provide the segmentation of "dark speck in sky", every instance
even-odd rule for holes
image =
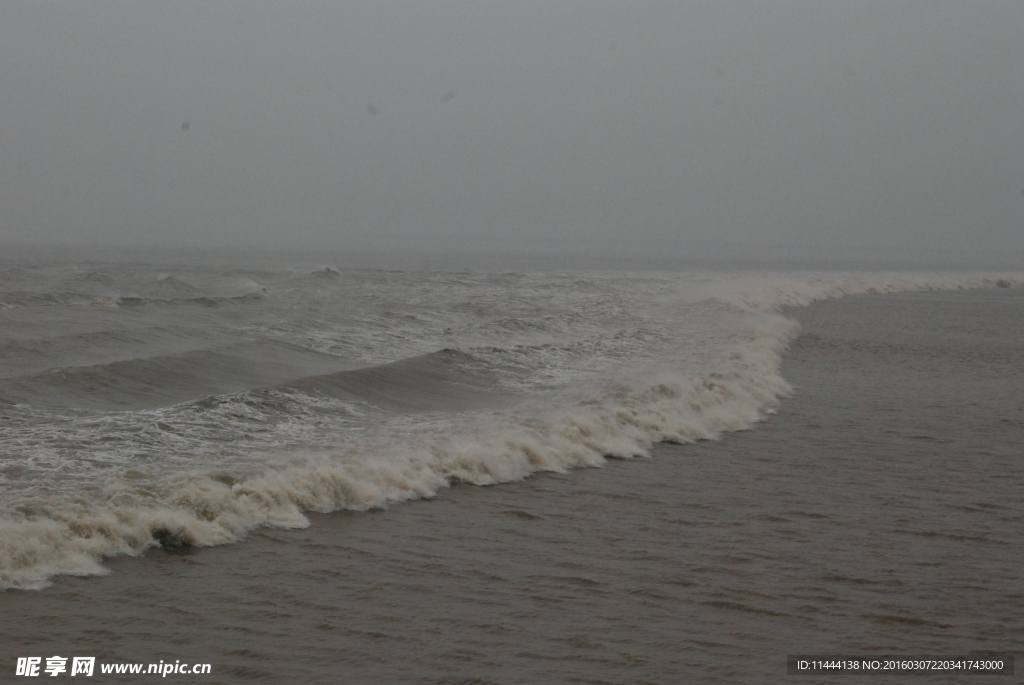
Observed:
[[[367,110],[370,115],[375,115],[379,112],[378,111],[377,107],[372,104],[367,105]]]
[[[441,99],[444,104],[450,101],[454,98],[456,94],[454,90],[449,90],[443,95]]]
[[[186,120],[182,122],[181,127],[181,129],[184,133],[184,131],[188,131],[190,125],[188,121]]]

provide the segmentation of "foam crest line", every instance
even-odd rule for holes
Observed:
[[[886,273],[824,273],[739,275],[694,290],[707,297],[758,310],[775,310],[790,306],[805,306],[816,301],[852,295],[944,290],[1019,287],[1024,285],[1024,274],[1016,272],[993,274],[922,273],[918,274]]]

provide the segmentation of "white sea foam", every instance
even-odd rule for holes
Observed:
[[[790,389],[779,373],[781,356],[798,326],[774,310],[847,294],[1024,284],[1022,275],[792,274],[707,274],[694,277],[657,275],[610,279],[592,275],[580,291],[580,279],[543,280],[522,297],[556,296],[567,301],[527,319],[520,314],[491,319],[484,333],[470,334],[473,318],[463,321],[464,350],[520,401],[512,406],[451,413],[395,414],[317,395],[277,394],[270,409],[244,396],[110,416],[60,419],[64,441],[87,425],[125,442],[125,453],[94,450],[89,456],[111,468],[73,471],[51,447],[52,472],[39,465],[39,481],[10,495],[8,512],[0,521],[0,587],[41,588],[56,574],[102,574],[101,558],[119,554],[138,554],[157,545],[215,545],[237,541],[259,526],[294,528],[309,525],[303,511],[365,510],[432,495],[455,481],[487,485],[522,479],[532,473],[601,465],[607,457],[641,457],[657,441],[691,442],[750,427],[764,418]],[[435,346],[447,333],[430,332],[453,323],[437,300],[430,300],[411,331],[390,333],[396,349],[404,338],[419,333]],[[175,428],[174,438],[146,449],[179,450],[171,458],[139,462],[142,428],[162,441],[161,424]],[[221,436],[249,435],[251,449]],[[383,325],[372,334],[379,339],[390,335]],[[420,352],[420,340],[401,350]],[[575,295],[557,288],[576,283]],[[46,430],[33,422],[25,431]]]

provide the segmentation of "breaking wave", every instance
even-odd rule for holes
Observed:
[[[782,355],[799,326],[778,309],[847,294],[1022,285],[1021,276],[829,275],[766,275],[691,277],[680,290],[667,287],[667,277],[586,286],[596,311],[625,323],[616,326],[581,324],[559,339],[565,320],[543,312],[527,320],[521,315],[493,316],[486,322],[500,331],[470,343],[504,341],[513,344],[469,344],[359,368],[344,367],[343,359],[290,343],[270,342],[79,368],[53,396],[86,412],[63,420],[64,439],[84,445],[95,439],[122,440],[126,453],[82,472],[40,471],[12,498],[0,524],[0,588],[42,588],[54,574],[103,574],[102,558],[120,554],[137,555],[158,546],[223,544],[238,541],[257,527],[307,527],[306,511],[366,510],[433,495],[455,482],[488,485],[522,479],[533,473],[602,465],[606,459],[644,456],[656,441],[691,442],[750,427],[764,419],[791,389],[779,373]],[[46,385],[45,373],[4,384],[3,394],[20,407],[28,393]],[[617,310],[619,298],[646,303],[643,315]],[[545,281],[533,287],[547,299],[561,287],[580,287],[569,285]],[[240,382],[242,386],[196,394],[204,383]],[[312,275],[318,283],[339,279],[332,269]],[[132,412],[96,414],[98,397],[103,410],[125,406]],[[40,425],[26,420],[21,435],[37,434]],[[306,375],[309,367],[343,365]],[[94,452],[97,464],[110,452]],[[177,450],[177,462],[162,452]]]

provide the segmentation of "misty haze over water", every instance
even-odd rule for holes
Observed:
[[[236,250],[467,252],[660,255],[678,258],[828,265],[1011,266],[1021,260],[1024,198],[1024,7],[1012,2],[702,3],[226,2],[192,5],[95,1],[63,5],[9,4],[0,11],[0,243],[126,250],[154,247]]]

